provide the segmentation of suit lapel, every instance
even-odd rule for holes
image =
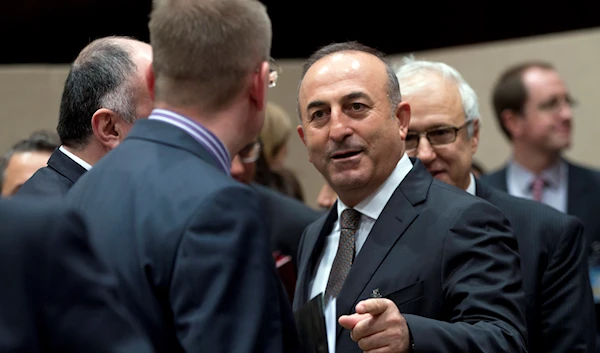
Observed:
[[[318,261],[323,250],[325,240],[326,236],[330,233],[334,223],[337,219],[337,201],[327,214],[308,227],[303,244],[302,253],[304,254],[299,265],[299,275],[298,282],[299,288],[296,292],[294,303],[298,303],[297,307],[299,307],[308,301],[310,288],[308,287]]]
[[[58,173],[62,175],[74,184],[87,170],[70,158],[62,152],[57,148],[53,152],[48,161],[48,167],[54,170]]]
[[[336,308],[337,316],[353,313],[355,304],[366,297],[360,297],[368,293],[371,288],[366,288],[371,279],[394,245],[408,229],[410,225],[418,215],[415,205],[424,201],[432,181],[432,177],[419,160],[412,160],[414,167],[397,188],[379,216],[354,262],[341,290],[336,300]],[[341,325],[337,325],[337,339],[339,339],[342,329]]]

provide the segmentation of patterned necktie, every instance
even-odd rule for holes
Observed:
[[[358,228],[361,213],[355,210],[350,208],[343,211],[341,215],[341,229],[339,242],[337,252],[333,262],[325,293],[325,299],[327,300],[331,297],[337,297],[349,272],[353,262],[355,253],[355,234]]]
[[[546,184],[545,180],[541,177],[536,177],[533,181],[531,186],[533,198],[536,201],[541,202],[544,189],[546,185]]]

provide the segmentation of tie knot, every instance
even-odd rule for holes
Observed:
[[[343,211],[341,215],[341,227],[342,229],[346,229],[357,230],[358,228],[361,213],[355,209],[349,208]]]
[[[540,176],[538,176],[534,178],[531,185],[531,189],[542,188],[543,188],[548,185],[544,177]]]

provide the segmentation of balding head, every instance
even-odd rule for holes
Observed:
[[[110,110],[120,117],[125,123],[131,123],[139,118],[146,117],[151,112],[152,104],[145,81],[145,73],[151,64],[152,58],[152,51],[150,45],[128,37],[104,37],[92,42],[82,50],[74,62],[66,81],[62,97],[59,115],[58,131],[62,144],[74,148],[82,148],[88,143],[93,133],[90,120],[98,110],[104,108]]]

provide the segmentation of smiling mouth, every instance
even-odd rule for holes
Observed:
[[[362,152],[360,151],[347,151],[349,152],[345,152],[333,155],[331,158],[334,159],[343,159],[352,157],[357,155]]]

